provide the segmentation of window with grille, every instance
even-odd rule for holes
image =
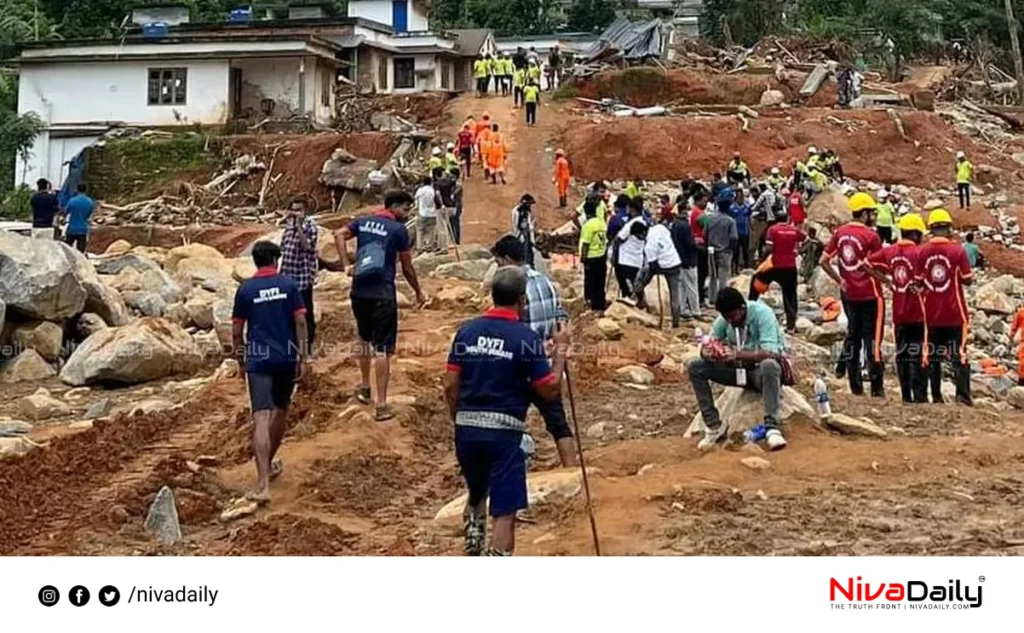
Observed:
[[[415,88],[414,58],[396,58],[394,61],[394,82],[395,88]]]
[[[187,68],[156,68],[149,69],[148,82],[148,105],[185,105],[187,97]]]

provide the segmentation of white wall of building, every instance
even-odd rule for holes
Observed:
[[[299,113],[300,75],[300,58],[278,58],[276,59],[240,59],[232,61],[231,66],[240,69],[242,73],[241,105],[243,110],[250,108],[257,113],[261,113],[261,100],[267,98],[275,101],[273,116],[287,116]],[[307,91],[306,98],[308,107],[311,94]]]
[[[49,124],[117,121],[132,125],[224,124],[228,113],[228,60],[177,61],[126,61],[24,64],[20,72],[18,109],[20,113],[35,111]],[[186,103],[177,105],[148,105],[148,75],[151,68],[188,68]]]
[[[349,0],[347,11],[348,17],[366,19],[393,26],[393,0]],[[421,3],[410,0],[406,0],[408,4],[408,31],[428,31],[428,17]]]
[[[81,151],[100,139],[101,135],[51,138],[50,132],[44,131],[37,136],[29,154],[27,161],[17,160],[15,175],[15,186],[23,184],[34,188],[38,178],[45,178],[52,182],[55,189],[60,187],[68,172],[68,165],[64,164],[71,160]]]
[[[134,24],[140,25],[150,23],[158,23],[162,22],[172,26],[190,22],[190,16],[189,8],[180,6],[154,6],[150,7],[138,7],[132,10],[132,20]]]

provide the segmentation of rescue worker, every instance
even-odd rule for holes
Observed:
[[[446,146],[446,151],[444,156],[445,166],[445,171],[448,172],[453,168],[459,168],[459,160],[456,155],[456,144],[450,140]]]
[[[840,286],[842,298],[849,323],[840,361],[845,361],[851,392],[855,395],[862,395],[861,351],[866,348],[867,352],[872,397],[884,397],[881,346],[884,315],[884,301],[878,280],[868,274],[867,259],[882,248],[878,234],[870,227],[877,204],[869,194],[859,192],[850,197],[848,204],[853,219],[836,230],[827,245],[820,261],[822,270]],[[833,260],[839,256],[839,272],[833,265]]]
[[[779,221],[770,226],[765,234],[766,258],[771,260],[770,270],[759,267],[757,277],[768,286],[773,281],[779,284],[782,291],[787,332],[795,335],[798,310],[798,281],[797,258],[799,247],[807,237],[798,227],[787,221],[785,214],[777,217]],[[752,282],[748,297],[749,301],[756,301],[763,291]]]
[[[784,186],[786,182],[786,178],[782,176],[779,167],[772,167],[770,174],[767,178],[766,181],[769,186],[776,191],[780,191]]]
[[[820,167],[822,158],[818,149],[814,146],[810,146],[808,149],[808,158],[805,165],[807,169],[817,169]]]
[[[539,86],[541,74],[541,69],[536,59],[531,59],[527,68],[527,83],[532,82]]]
[[[973,178],[974,165],[967,158],[963,151],[956,152],[956,187],[958,194],[960,209],[970,208],[971,204],[971,189]]]
[[[931,239],[921,247],[919,273],[927,290],[925,294],[925,312],[927,316],[927,340],[930,350],[930,384],[933,403],[941,403],[942,362],[947,359],[952,365],[956,388],[956,401],[971,406],[970,371],[966,356],[966,340],[969,321],[963,287],[973,282],[973,274],[966,253],[961,245],[951,240],[952,218],[947,210],[939,208],[931,211],[928,217],[928,227],[932,235]]]
[[[525,117],[527,126],[536,125],[537,119],[537,111],[539,104],[540,89],[535,80],[531,78],[528,82],[524,89]]]
[[[523,106],[524,89],[526,84],[526,68],[516,67],[513,71],[512,80],[514,108],[519,108]]]
[[[494,91],[497,95],[499,88],[499,63],[497,59],[493,54],[488,59],[488,68],[489,82],[493,80]]]
[[[498,74],[502,96],[509,96],[511,87],[511,77],[513,70],[513,66],[511,60],[507,54],[502,53],[497,61]]]
[[[1015,338],[1017,333],[1021,332],[1022,334],[1018,349],[1018,386],[1024,386],[1024,304],[1016,313],[1010,331],[1010,337],[1011,343]]]
[[[840,181],[844,180],[845,175],[837,153],[833,150],[827,150],[823,159],[824,165],[824,171],[829,178],[836,181]]]
[[[486,59],[482,55],[477,57],[473,64],[473,72],[476,83],[476,96],[479,98],[487,94],[488,73],[489,65]]]
[[[742,160],[739,152],[734,152],[732,161],[727,165],[726,172],[727,181],[731,184],[747,184],[750,180],[750,173],[747,164]]]
[[[560,208],[565,208],[567,205],[567,195],[571,181],[571,177],[569,164],[566,158],[564,149],[557,149],[555,153],[556,158],[554,166],[554,174],[553,181],[556,185]],[[602,220],[604,219],[602,214]]]
[[[435,146],[432,150],[431,157],[428,161],[428,171],[432,174],[435,169],[444,169],[444,160],[442,151],[440,147]]]
[[[489,152],[492,132],[490,116],[487,112],[482,115],[482,122],[477,124],[477,148],[480,164],[483,166],[485,179],[490,178],[486,163],[486,157]]]
[[[920,292],[920,244],[926,231],[923,219],[917,213],[908,213],[899,220],[899,227],[902,239],[883,248],[869,257],[870,273],[882,282],[888,282],[893,293],[892,318],[896,351],[896,367],[903,403],[927,403],[926,359],[925,352],[926,319],[923,296]]]
[[[475,125],[472,121],[467,121],[458,135],[457,140],[458,153],[463,173],[463,178],[467,178],[471,175],[472,156],[473,148],[476,143]]]
[[[492,126],[492,132],[488,147],[488,152],[485,157],[486,165],[485,169],[490,175],[492,184],[497,184],[498,177],[500,177],[502,184],[506,184],[505,173],[505,163],[508,151],[508,147],[503,134],[499,130],[499,125],[495,122]]]
[[[889,192],[885,189],[880,189],[877,193],[876,197],[878,202],[876,209],[876,229],[882,242],[886,244],[892,244],[896,241],[894,233],[895,221],[895,211],[892,204],[889,201]]]

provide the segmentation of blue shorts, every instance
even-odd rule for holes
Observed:
[[[523,433],[519,431],[488,429],[456,425],[455,443],[456,455],[469,491],[469,504],[474,507],[489,495],[489,514],[493,517],[514,515],[517,511],[528,507],[526,476],[526,456],[521,447]]]

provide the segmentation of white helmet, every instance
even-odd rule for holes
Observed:
[[[810,146],[808,149],[808,154],[813,155],[815,155],[819,153],[817,148],[814,146]]]
[[[450,140],[447,144],[447,149],[451,150],[455,148],[455,143],[451,141]]]
[[[776,175],[776,176],[780,174],[780,171],[778,167],[772,167],[771,172],[772,175]]]
[[[887,189],[882,188],[878,190],[876,196],[878,200],[884,200],[888,198],[890,194]]]
[[[432,155],[434,156],[438,156],[442,154],[442,151],[440,147],[435,146],[432,151]]]
[[[956,154],[956,158],[958,159],[965,158],[965,152],[963,151],[957,151]]]

